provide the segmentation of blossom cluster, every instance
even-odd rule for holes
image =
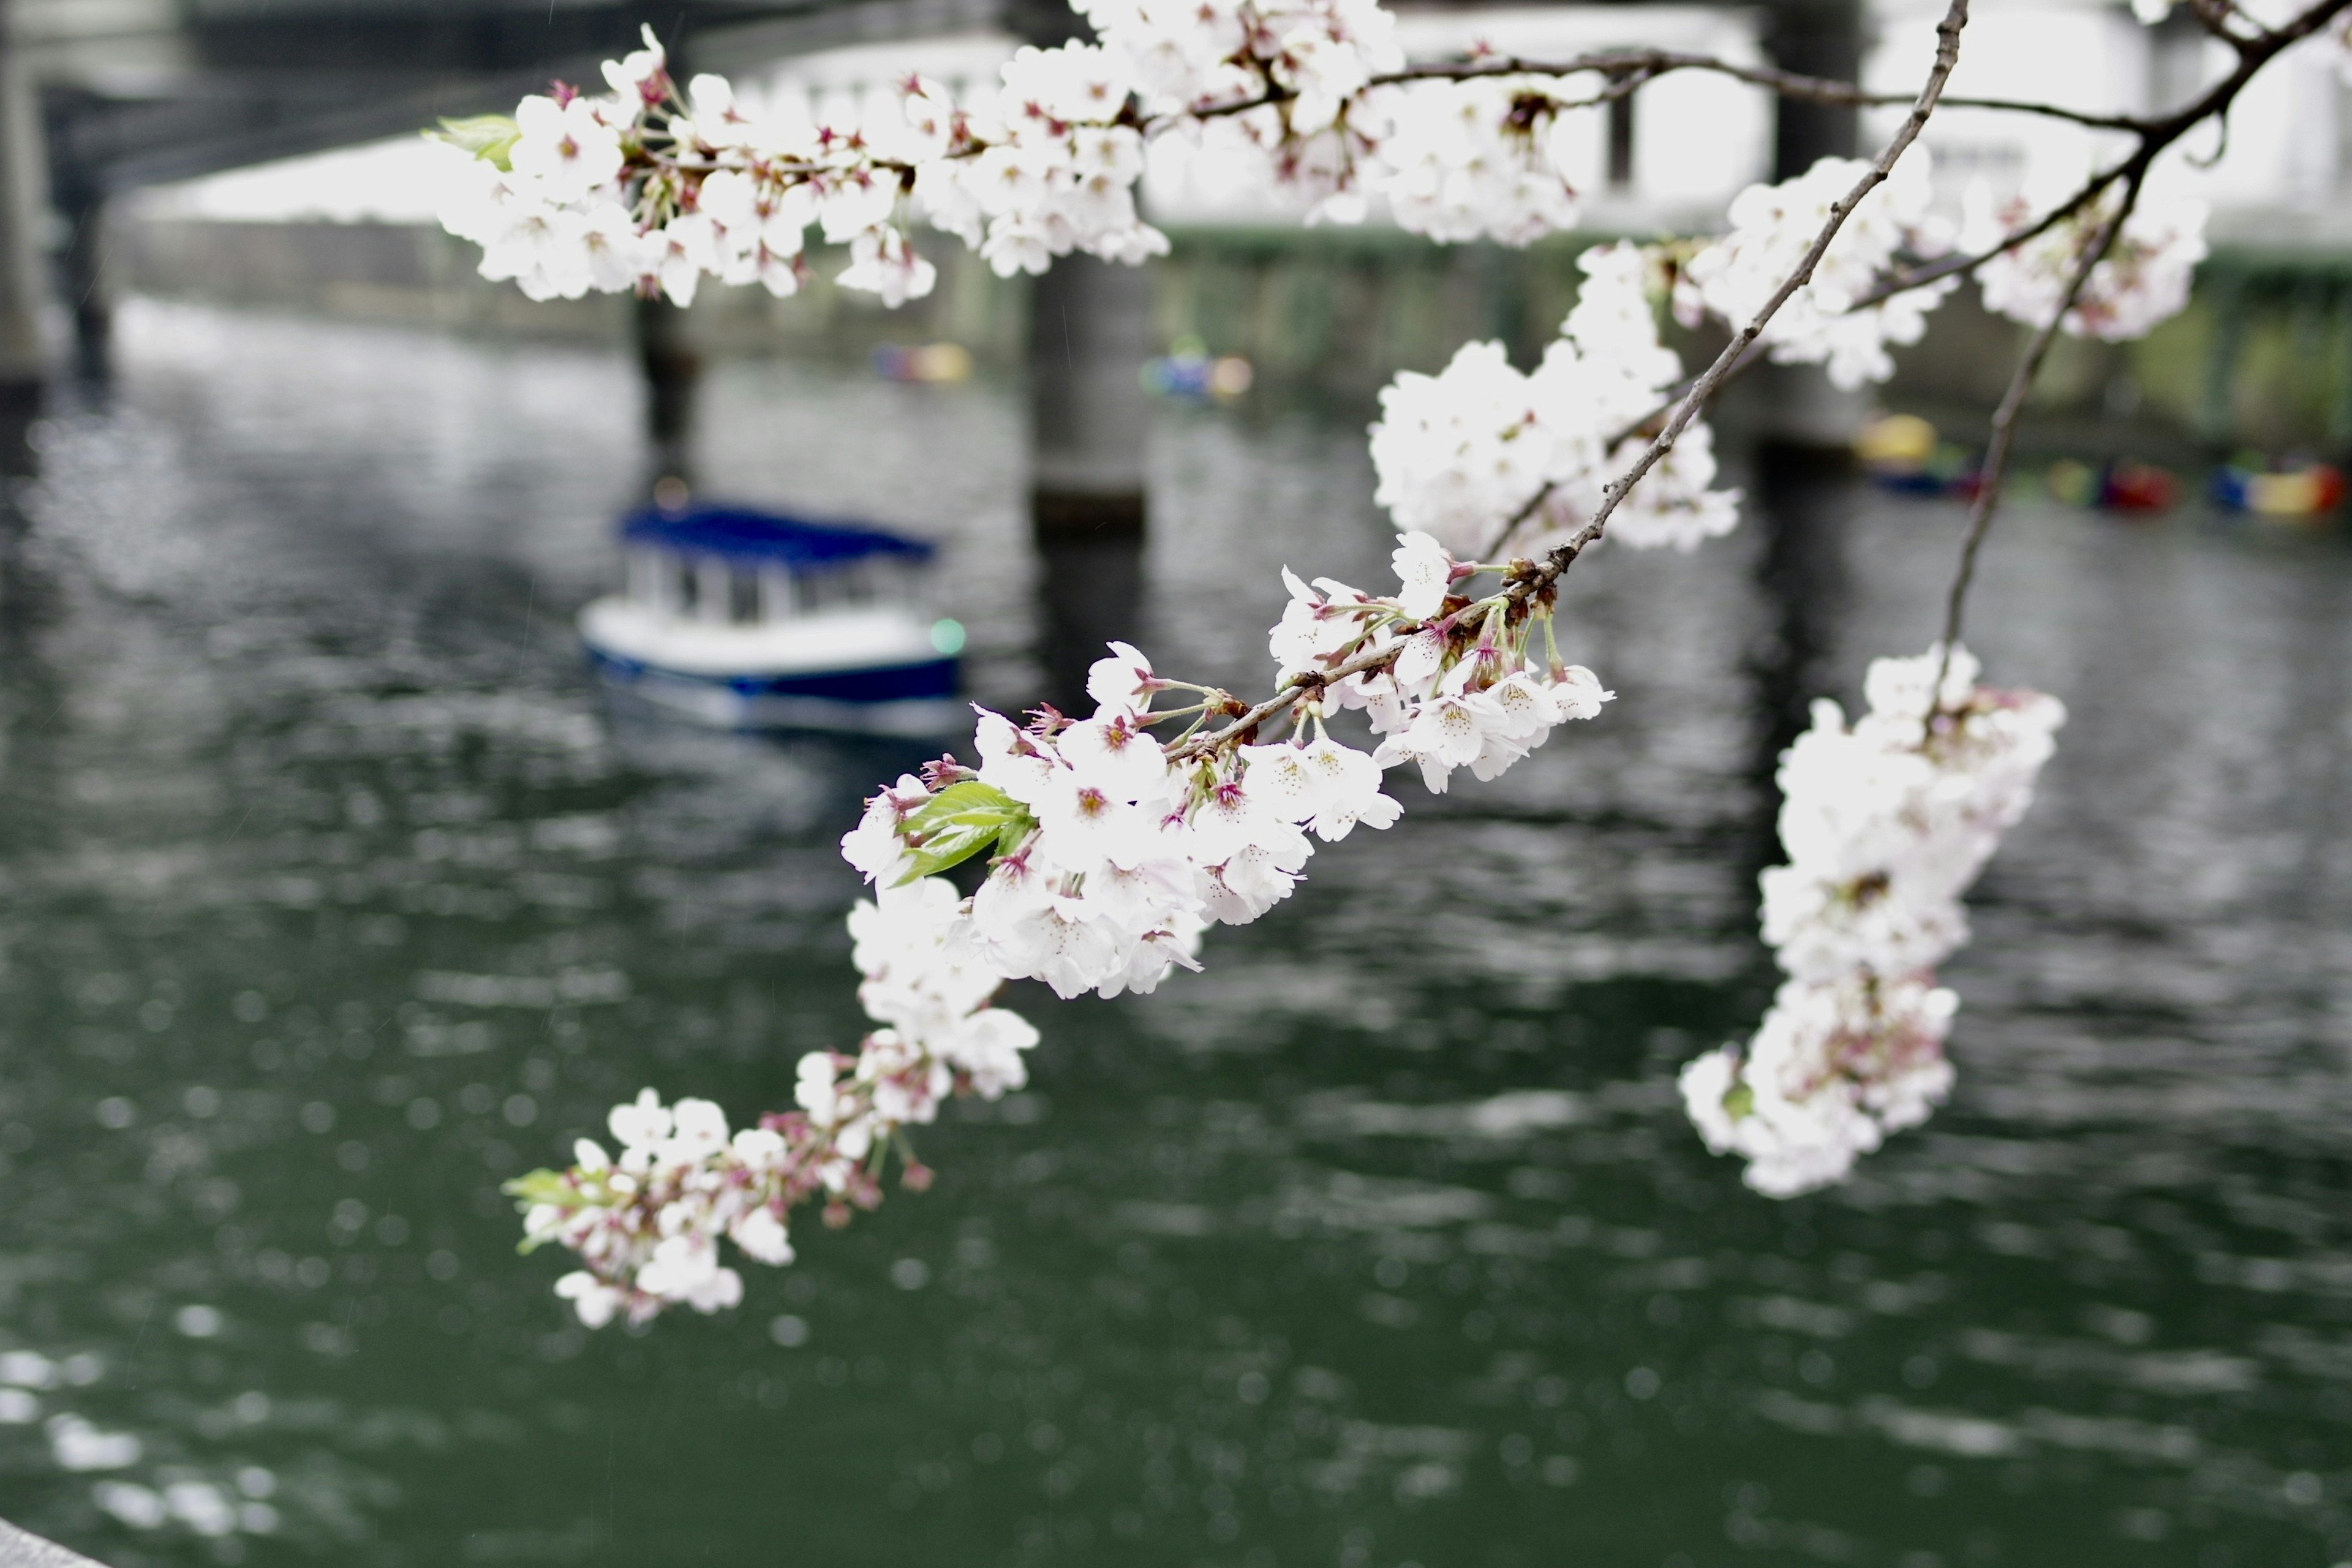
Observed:
[[[1835,702],[1816,702],[1811,727],[1781,757],[1780,836],[1790,862],[1762,873],[1762,929],[1788,978],[1746,1050],[1729,1045],[1690,1062],[1680,1078],[1686,1108],[1711,1151],[1744,1156],[1747,1184],[1769,1195],[1788,1196],[1840,1180],[1887,1134],[1921,1122],[1948,1092],[1953,1073],[1942,1049],[1958,999],[1935,983],[1934,967],[1969,939],[1963,896],[2007,829],[2022,816],[2065,713],[2050,696],[1977,686],[1977,661],[1963,649],[1937,647],[1919,658],[1874,660],[1864,681],[1868,710],[1850,726]]]
[[[586,1267],[557,1280],[556,1294],[572,1301],[583,1323],[599,1327],[621,1311],[639,1321],[677,1302],[710,1313],[739,1302],[743,1290],[740,1277],[719,1261],[716,1237],[727,1234],[746,1255],[774,1264],[791,1260],[782,1190],[791,1179],[790,1150],[780,1130],[762,1126],[730,1133],[722,1110],[710,1101],[688,1098],[665,1107],[650,1088],[636,1101],[614,1108],[607,1124],[621,1151],[617,1160],[593,1139],[576,1142],[573,1167],[562,1174],[539,1171],[509,1185],[525,1204],[525,1248],[554,1240],[576,1252]]]
[[[1955,238],[1951,226],[1930,212],[1933,192],[1927,150],[1915,143],[1854,208],[1822,255],[1811,278],[1768,321],[1761,338],[1776,363],[1821,363],[1834,384],[1849,390],[1889,377],[1894,368],[1886,345],[1915,343],[1923,336],[1928,313],[1957,284],[1957,279],[1942,278],[1866,305],[1861,303],[1895,275],[1902,259],[1935,256],[1948,250]],[[1676,312],[1690,325],[1710,311],[1736,330],[1750,322],[1797,268],[1827,223],[1833,208],[1870,170],[1864,160],[1823,158],[1805,174],[1777,184],[1748,186],[1728,208],[1729,231],[1691,256],[1675,288]]]
[[[1072,0],[1097,30],[1101,50],[1125,62],[1136,89],[1139,123],[1195,142],[1202,155],[1253,188],[1286,192],[1307,207],[1310,219],[1358,222],[1379,196],[1401,226],[1446,243],[1485,237],[1517,246],[1574,225],[1578,205],[1552,148],[1568,100],[1557,78],[1495,73],[1465,79],[1394,80],[1408,67],[1391,13],[1369,0]]]
[[[1363,213],[1362,165],[1373,145],[1364,127],[1351,123],[1351,110],[1375,77],[1400,70],[1405,62],[1391,14],[1371,0],[1071,0],[1097,31],[1101,50],[1123,62],[1136,86],[1138,122],[1182,136],[1250,187],[1287,192],[1318,216],[1348,222]]]
[[[1650,296],[1657,261],[1643,247],[1620,243],[1588,248],[1578,259],[1585,277],[1576,304],[1534,372],[1523,374],[1509,363],[1500,342],[1467,343],[1438,376],[1403,372],[1381,394],[1382,418],[1370,428],[1370,453],[1380,479],[1375,497],[1404,528],[1428,531],[1454,550],[1496,552],[1505,542],[1537,549],[1580,525],[1601,501],[1604,486],[1629,469],[1648,441],[1642,433],[1684,375],[1679,355],[1661,343]],[[1636,548],[1668,544],[1686,551],[1737,526],[1738,492],[1710,489],[1716,474],[1710,430],[1696,421],[1610,520],[1611,536]]]
[[[2192,197],[2142,193],[2104,256],[2092,268],[2060,325],[2069,335],[2117,342],[2138,338],[2187,306],[2195,267],[2206,257],[2207,205]],[[2111,191],[2034,237],[1993,254],[1977,271],[1986,310],[2039,328],[2057,312],[2086,252],[2111,222],[2120,195]],[[2032,204],[2022,196],[1996,208],[1980,188],[1971,188],[1965,241],[1972,249],[1987,249],[2003,235],[2027,227],[2033,216]]]
[[[1144,112],[1158,116],[1264,102],[1277,109],[1292,135],[1313,136],[1340,121],[1356,97],[1379,75],[1398,71],[1405,63],[1392,16],[1374,0],[1072,0],[1072,7],[1096,27],[1103,50],[1118,58],[1134,77]]]
[[[1488,75],[1460,81],[1431,80],[1396,88],[1368,99],[1364,118],[1374,130],[1378,162],[1372,183],[1399,226],[1442,242],[1462,242],[1486,238],[1518,247],[1576,225],[1580,205],[1554,148],[1561,134],[1563,102],[1558,78]]]
[[[994,103],[974,111],[959,110],[940,86],[919,78],[908,83],[904,116],[920,133],[910,174],[919,208],[933,226],[973,246],[999,275],[1044,272],[1055,258],[1078,251],[1132,264],[1168,251],[1167,237],[1139,218],[1133,191],[1144,170],[1144,140],[1128,110],[1139,80],[1124,54],[1097,46],[1074,43],[1049,49],[1024,47],[1004,65]]]
[[[850,249],[850,263],[835,280],[897,304],[931,290],[937,269],[915,251],[905,231],[908,197],[931,224],[966,238],[1002,273],[1036,269],[1076,248],[1129,262],[1165,251],[1166,238],[1137,217],[1131,191],[1143,168],[1142,135],[1128,120],[1133,81],[1122,58],[1090,45],[1022,50],[1007,64],[992,103],[960,108],[941,84],[916,76],[904,84],[899,115],[885,123],[840,127],[753,113],[721,76],[696,75],[682,92],[668,75],[665,52],[647,29],[644,48],[603,68],[611,92],[593,97],[564,88],[522,100],[514,115],[449,124],[445,137],[476,156],[454,167],[444,226],[484,247],[483,275],[512,279],[534,300],[634,289],[690,304],[703,277],[792,294],[804,279],[807,230]]]
[[[711,1313],[740,1301],[742,1279],[719,1256],[722,1237],[751,1260],[779,1266],[793,1260],[787,1215],[799,1203],[823,1199],[827,1224],[845,1224],[852,1208],[878,1204],[884,1158],[898,1147],[909,1185],[928,1185],[929,1172],[906,1152],[902,1129],[935,1121],[940,1100],[958,1091],[993,1100],[1026,1082],[1023,1054],[1038,1037],[1025,1019],[989,1003],[1001,980],[945,944],[955,892],[946,882],[926,878],[887,895],[891,914],[862,902],[850,917],[863,1005],[878,1025],[854,1057],[812,1051],[798,1062],[797,1110],[763,1116],[757,1126],[730,1132],[719,1106],[690,1098],[665,1107],[651,1088],[607,1119],[619,1155],[583,1138],[567,1172],[539,1171],[508,1184],[523,1206],[527,1248],[555,1241],[578,1254],[584,1267],[561,1278],[555,1289],[593,1329],[621,1314],[640,1322],[676,1304]]]
[[[1540,742],[1560,721],[1596,714],[1606,697],[1588,670],[1530,659],[1528,637],[1549,618],[1501,592],[1474,602],[1452,589],[1472,573],[1425,533],[1400,537],[1398,594],[1380,598],[1328,580],[1313,588],[1286,572],[1292,597],[1268,642],[1285,689],[1294,693],[1288,733],[1270,740],[1250,726],[1209,727],[1242,709],[1228,694],[1160,676],[1141,652],[1119,643],[1088,674],[1094,712],[1080,720],[1041,709],[1025,725],[982,710],[976,731],[977,769],[944,763],[876,796],[844,845],[845,857],[877,886],[877,921],[907,921],[905,884],[989,850],[988,871],[968,901],[927,905],[922,920],[946,920],[940,948],[998,978],[1043,980],[1060,996],[1150,992],[1176,967],[1194,968],[1205,928],[1253,921],[1293,890],[1318,841],[1339,841],[1360,825],[1385,829],[1402,809],[1381,787],[1382,769],[1410,760],[1437,791],[1458,765],[1489,778]],[[1332,737],[1325,720],[1343,709],[1363,709],[1383,743],[1370,754]],[[1189,719],[1182,731],[1162,741],[1153,729]]]

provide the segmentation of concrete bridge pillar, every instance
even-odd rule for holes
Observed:
[[[1147,513],[1144,460],[1150,409],[1139,374],[1150,351],[1152,277],[1149,269],[1076,256],[1062,258],[1033,285],[1028,363],[1032,460],[1031,516],[1043,571],[1045,667],[1051,700],[1065,705],[1078,700],[1087,668],[1108,640],[1136,636]]]
[[[71,163],[51,163],[50,203],[63,221],[65,239],[56,275],[70,322],[74,369],[86,385],[103,385],[109,377],[112,321],[112,300],[104,267],[107,195],[94,170]]]
[[[691,456],[692,424],[702,364],[688,336],[688,312],[664,298],[638,299],[634,303],[634,334],[646,395],[646,433],[651,451],[650,489],[667,506],[673,497],[683,498],[694,486]]]
[[[1864,23],[1860,0],[1776,0],[1770,7],[1762,44],[1773,66],[1793,72],[1849,81],[1858,79],[1862,63]],[[1776,111],[1773,179],[1784,180],[1803,173],[1822,156],[1853,156],[1859,130],[1858,111],[1853,107],[1781,99]]]
[[[1027,360],[1032,458],[1031,517],[1042,569],[1043,648],[1050,700],[1060,707],[1084,703],[1084,675],[1107,641],[1138,637],[1147,516],[1145,455],[1151,407],[1139,380],[1143,363],[1153,352],[1153,269],[1072,254],[1033,281]],[[1005,0],[1004,24],[1028,42],[1045,48],[1090,35],[1064,0]]]
[[[47,290],[43,228],[47,212],[45,146],[37,88],[16,31],[13,0],[0,0],[0,439],[36,409],[47,364],[41,319]]]
[[[1735,392],[1742,424],[1755,435],[1748,508],[1766,543],[1758,563],[1758,584],[1770,628],[1754,663],[1761,712],[1752,768],[1763,810],[1756,831],[1759,867],[1781,858],[1772,831],[1778,795],[1773,782],[1779,753],[1809,723],[1809,701],[1826,691],[1848,590],[1845,542],[1859,497],[1850,447],[1870,412],[1871,398],[1834,388],[1818,366],[1764,364],[1748,371]],[[1772,0],[1762,44],[1773,65],[1795,72],[1844,80],[1858,79],[1864,49],[1864,16],[1860,0]],[[1803,174],[1822,157],[1856,155],[1861,149],[1859,114],[1852,108],[1781,99],[1776,113],[1772,178],[1781,181]]]

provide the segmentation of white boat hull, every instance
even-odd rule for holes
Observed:
[[[865,606],[757,625],[715,624],[661,616],[617,595],[593,601],[581,614],[583,641],[608,683],[671,711],[724,729],[802,728],[920,736],[951,731],[964,721],[966,711],[955,696],[959,660],[934,646],[929,622],[901,607]]]

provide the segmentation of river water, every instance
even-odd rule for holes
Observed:
[[[639,479],[634,388],[622,356],[134,304],[113,399],[42,426],[28,526],[0,574],[0,1513],[114,1563],[1325,1564],[1339,1567],[2123,1564],[2326,1568],[2352,1555],[2352,565],[2335,539],[2020,508],[1990,553],[1975,638],[1995,678],[2057,691],[2074,711],[2041,798],[1975,897],[1953,1103],[1832,1194],[1772,1204],[1698,1146],[1671,1089],[1681,1060],[1751,1026],[1771,988],[1751,891],[1768,848],[1772,714],[1815,688],[1850,695],[1868,656],[1925,646],[1957,521],[1944,504],[1814,494],[1769,557],[1759,528],[1687,559],[1601,552],[1573,574],[1564,620],[1619,700],[1498,782],[1432,801],[1400,775],[1405,822],[1323,850],[1300,894],[1151,998],[1058,1005],[1034,988],[1013,1001],[1044,1029],[1031,1093],[954,1110],[919,1142],[941,1179],[750,1279],[741,1310],[586,1334],[548,1291],[561,1259],[520,1257],[500,1179],[561,1154],[639,1086],[715,1097],[740,1116],[788,1100],[797,1055],[858,1033],[843,916],[856,885],[832,849],[863,791],[909,759],[888,745],[713,736],[610,708],[581,665],[567,616],[610,573],[609,522]],[[703,458],[713,490],[881,517],[945,540],[944,605],[973,627],[972,689],[1011,702],[1038,689],[1016,400],[1002,388],[892,388],[854,373],[740,363],[714,374]],[[1256,687],[1281,564],[1378,581],[1385,552],[1358,417],[1170,411],[1158,430],[1141,629],[1163,667]]]

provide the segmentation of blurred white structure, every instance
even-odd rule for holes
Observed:
[[[2343,210],[2352,185],[2352,158],[2340,47],[2325,38],[2301,46],[2270,68],[2259,89],[2241,97],[2230,116],[2227,144],[2208,168],[2191,160],[2213,159],[2217,138],[2207,131],[2159,164],[2157,177],[2212,205],[2216,239],[2352,241],[2352,214]],[[2180,108],[2232,68],[2232,53],[2180,14],[2155,29],[2139,24],[2126,6],[2092,0],[1991,0],[1972,9],[1963,56],[1948,89],[1956,95],[2037,100],[2098,113],[2152,113]],[[1967,183],[1981,176],[1998,196],[2046,190],[2128,150],[2128,139],[2047,119],[1966,110],[1939,111],[1923,138],[1937,156],[1938,186],[1953,201]],[[1866,84],[1885,92],[1912,92],[1933,56],[1937,0],[1876,0],[1877,37],[1864,71]],[[1873,114],[1870,132],[1883,135],[1899,120],[1899,110]]]
[[[1591,227],[1633,233],[1709,227],[1738,188],[1763,175],[1769,160],[1771,104],[1764,92],[1714,75],[1685,71],[1645,87],[1623,113],[1585,113],[1569,176],[1583,195]],[[2141,26],[2119,0],[1985,0],[1974,11],[1953,93],[2043,100],[2090,111],[2143,111],[2177,106],[2228,68],[2229,53],[2183,17],[2155,30]],[[2164,174],[2214,204],[2217,238],[2352,238],[2352,219],[2340,197],[2352,189],[2352,122],[2331,44],[2308,44],[2275,67],[2265,89],[2240,100],[2227,146],[2210,170],[2170,159]],[[130,199],[139,216],[238,221],[435,221],[434,148],[403,138],[151,189]],[[1757,12],[1744,8],[1664,4],[1402,11],[1402,37],[1415,58],[1455,57],[1479,42],[1523,58],[1555,59],[1609,47],[1662,47],[1760,62]],[[841,124],[896,114],[897,84],[910,68],[948,82],[960,95],[985,90],[1017,43],[1010,35],[981,33],[839,48],[747,68],[725,60],[745,98],[771,111]],[[1955,210],[1963,186],[1981,176],[1998,196],[2071,177],[2116,140],[2053,120],[1948,110],[1929,128],[1939,184]],[[1187,148],[1171,139],[1154,147],[1145,201],[1155,221],[1178,226],[1288,221],[1287,210],[1221,194]],[[1865,82],[1891,94],[1912,92],[1928,64],[1941,0],[1876,0]],[[1874,133],[1891,128],[1898,110],[1869,116]]]

